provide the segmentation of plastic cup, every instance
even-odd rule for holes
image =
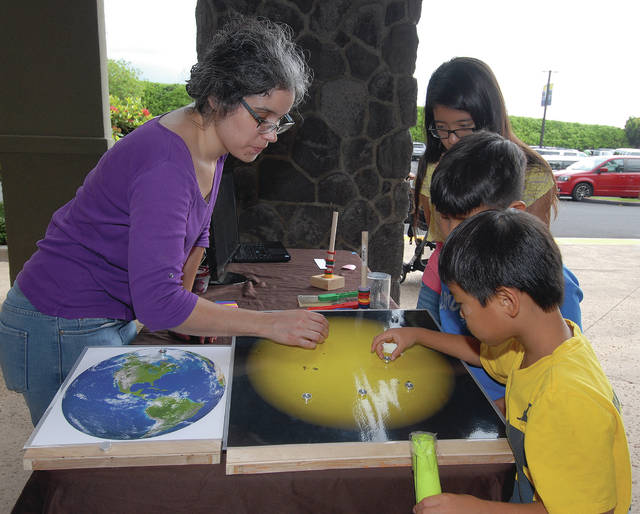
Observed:
[[[389,309],[390,303],[390,289],[391,277],[388,273],[378,272],[369,272],[367,276],[368,280],[368,285],[370,288],[370,309]]]

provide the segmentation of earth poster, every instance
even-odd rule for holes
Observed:
[[[121,354],[95,364],[78,375],[69,385],[62,400],[62,412],[67,421],[77,430],[94,437],[119,440],[145,439],[173,432],[196,422],[215,408],[225,392],[225,377],[212,361],[206,357],[193,352],[173,348],[154,347]]]

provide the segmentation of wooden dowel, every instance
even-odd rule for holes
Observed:
[[[345,278],[340,275],[334,275],[335,259],[335,242],[337,230],[338,211],[334,211],[333,214],[331,228],[329,249],[327,251],[327,256],[325,260],[325,270],[323,275],[315,275],[311,277],[311,286],[327,290],[331,290],[343,288],[345,284]]]
[[[362,231],[362,237],[361,258],[362,262],[361,275],[361,287],[363,288],[367,287],[367,275],[368,265],[367,261],[368,259],[368,231]]]
[[[338,211],[334,211],[333,214],[331,229],[329,251],[332,252],[335,250],[335,243],[337,228],[338,215]]]

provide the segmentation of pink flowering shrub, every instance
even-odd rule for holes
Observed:
[[[132,131],[136,128],[152,118],[152,116],[148,109],[144,108],[140,98],[136,97],[128,97],[124,99],[110,95],[110,117],[113,137],[116,142],[119,139]]]

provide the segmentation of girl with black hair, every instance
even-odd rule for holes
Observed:
[[[438,274],[438,259],[443,240],[435,218],[436,214],[429,200],[429,189],[433,172],[441,156],[461,139],[477,130],[485,130],[496,133],[517,144],[525,154],[527,162],[523,200],[527,210],[549,225],[552,207],[557,201],[555,182],[551,169],[545,160],[517,138],[512,131],[501,90],[491,69],[483,61],[468,57],[457,57],[441,65],[432,75],[428,85],[425,106],[425,127],[427,135],[427,149],[420,163],[416,184],[414,205],[422,207],[429,227],[427,239],[436,243],[436,248],[430,257],[424,272],[417,307],[428,310],[438,322],[439,315],[440,280]]]

